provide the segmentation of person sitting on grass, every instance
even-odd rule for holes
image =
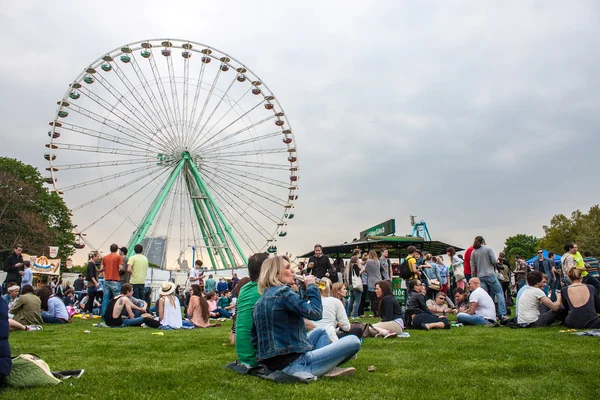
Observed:
[[[484,289],[480,287],[480,282],[479,278],[471,278],[469,281],[469,288],[471,292],[469,299],[469,307],[461,307],[457,316],[457,321],[466,325],[496,325],[496,310],[493,300],[490,296]]]
[[[7,292],[3,297],[8,306],[9,313],[13,314],[11,310],[17,300],[18,300],[20,287],[14,282],[10,282],[7,286]]]
[[[75,304],[75,297],[74,290],[72,289],[67,289],[64,293],[62,300],[65,305],[65,306],[69,306],[73,307]]]
[[[325,287],[319,290],[321,296],[322,310],[322,319],[314,321],[305,318],[305,325],[309,333],[309,337],[320,328],[325,330],[331,342],[335,342],[340,338],[352,334],[358,337],[362,337],[362,329],[357,329],[351,330],[351,326],[342,303],[339,299],[331,296],[331,281],[327,278],[321,278],[326,283]]]
[[[555,321],[560,318],[564,319],[564,313],[559,312],[561,302],[560,295],[556,302],[552,302],[546,295],[543,290],[547,283],[547,276],[538,270],[527,274],[527,284],[519,293],[516,300],[517,304],[516,308],[517,316],[516,323],[521,327],[544,327],[549,326]]]
[[[132,326],[141,326],[144,322],[144,317],[151,317],[150,314],[144,314],[136,318],[133,312],[131,300],[133,293],[133,286],[127,282],[121,286],[119,295],[110,300],[105,312],[104,319],[106,325],[111,327]],[[126,317],[122,316],[123,311],[126,311]]]
[[[230,304],[232,303],[231,298],[233,293],[229,290],[225,290],[222,295],[219,299],[216,307],[227,311],[232,317],[235,312],[235,304]]]
[[[248,271],[250,282],[241,288],[239,294],[237,302],[236,321],[236,334],[235,346],[238,359],[237,364],[244,368],[251,368],[257,366],[256,355],[256,349],[251,342],[251,332],[253,324],[253,318],[252,314],[256,303],[261,295],[258,291],[258,280],[263,262],[269,257],[268,253],[257,253],[248,258]]]
[[[600,319],[597,314],[600,313],[600,300],[594,286],[582,283],[582,270],[578,268],[571,268],[568,272],[568,278],[572,284],[567,287],[563,288],[561,292],[562,296],[562,305],[569,313],[564,322],[566,327],[579,329],[596,329],[600,328]]]
[[[89,299],[89,295],[85,295],[82,299],[79,304],[80,311],[82,312],[82,320],[84,320],[89,319],[89,315],[87,309],[87,304]],[[92,315],[98,315],[99,317],[101,310],[101,305],[99,301],[95,298],[94,298],[92,310]]]
[[[447,300],[446,294],[442,292],[438,292],[435,297],[435,300],[427,300],[426,304],[430,311],[435,315],[441,318],[447,318],[448,314],[457,314],[458,310],[449,306]]]
[[[216,291],[212,291],[207,293],[205,297],[209,305],[210,314],[211,318],[230,318],[231,316],[228,311],[218,307],[217,302],[218,295]]]
[[[253,312],[252,344],[257,348],[257,360],[262,363],[271,371],[279,371],[303,379],[313,380],[325,375],[334,376],[348,376],[354,374],[355,368],[335,368],[353,358],[360,349],[361,344],[359,338],[351,334],[331,343],[325,329],[317,329],[307,338],[303,317],[313,321],[322,319],[322,304],[319,290],[315,283],[315,277],[311,275],[305,276],[306,298],[293,291],[290,286],[295,284],[294,273],[289,262],[281,256],[272,256],[266,260],[262,266],[258,282],[259,292],[264,294],[257,302]]]
[[[180,303],[178,298],[174,294],[176,286],[173,282],[166,281],[161,284],[161,288],[159,292],[159,298],[156,303],[156,307],[158,315],[158,318],[147,317],[143,318],[143,321],[146,326],[157,329],[179,329],[183,327],[190,328],[194,327],[193,323],[187,321],[183,321]]]
[[[374,324],[373,326],[378,332],[377,337],[382,337],[385,339],[397,336],[403,333],[404,323],[402,319],[403,314],[399,303],[393,295],[390,283],[386,280],[382,280],[376,284],[375,289],[376,294],[379,300],[379,315],[381,318],[381,322]]]
[[[446,318],[442,319],[432,313],[427,306],[425,298],[426,289],[422,282],[418,279],[414,279],[409,282],[409,291],[406,314],[406,320],[413,328],[418,329],[430,330],[433,329],[450,329],[451,325]]]
[[[463,307],[468,308],[469,306],[468,295],[463,288],[456,288],[453,293],[454,295],[454,304],[456,309],[459,310]]]
[[[219,282],[217,283],[217,287],[218,295],[221,296],[222,296],[225,291],[228,290],[228,285],[226,281],[225,282],[225,278],[221,277],[220,279],[219,277]]]
[[[192,284],[190,291],[191,295],[189,301],[189,305],[187,310],[187,314],[194,326],[198,328],[207,328],[220,326],[220,324],[210,324],[210,317],[209,306],[207,301],[202,294],[202,287],[197,284]]]
[[[44,322],[41,317],[41,299],[35,295],[33,286],[29,285],[24,285],[22,288],[22,293],[18,300],[15,303],[11,310],[11,314],[13,314],[13,320],[23,325],[40,325]]]
[[[42,308],[41,316],[44,323],[57,324],[62,324],[71,322],[69,314],[62,300],[58,297],[52,294],[52,289],[48,286],[43,286],[37,290],[37,295],[41,301],[41,310]]]

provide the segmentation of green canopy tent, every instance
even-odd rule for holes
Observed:
[[[350,258],[354,249],[359,249],[363,251],[373,250],[380,251],[386,249],[388,250],[390,258],[404,258],[407,254],[407,248],[412,245],[426,253],[431,253],[434,255],[440,255],[445,254],[448,247],[454,247],[457,252],[464,250],[464,248],[438,241],[427,241],[422,238],[409,236],[367,236],[364,240],[354,241],[336,245],[323,246],[323,253],[328,256],[334,258]],[[314,255],[314,250],[300,256],[298,258],[305,258]]]

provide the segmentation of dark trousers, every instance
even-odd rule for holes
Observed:
[[[359,304],[358,313],[359,316],[364,315],[364,311],[366,303],[367,293],[368,295],[368,289],[367,285],[363,285],[363,289],[360,300]]]
[[[86,312],[90,314],[94,313],[93,312],[94,302],[97,296],[97,287],[95,286],[91,286],[89,287],[88,288],[88,300],[86,304],[85,311]]]
[[[446,328],[449,329],[449,321],[445,318],[443,319],[431,314],[423,312],[415,315],[412,324],[413,328],[422,329],[422,324],[428,324],[432,323],[443,322]]]
[[[145,285],[143,284],[133,284],[133,296],[134,298],[144,300],[145,298]]]
[[[373,313],[374,318],[375,317],[378,317],[378,300],[375,291],[368,291],[369,294],[370,308]]]
[[[588,273],[582,280],[582,283],[591,285],[595,287],[596,289],[597,294],[600,294],[600,281]]]

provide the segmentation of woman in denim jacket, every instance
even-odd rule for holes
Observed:
[[[294,274],[289,262],[281,256],[275,256],[268,259],[263,263],[258,281],[258,289],[262,296],[256,304],[253,313],[252,343],[257,350],[257,360],[272,371],[280,371],[302,378],[316,378],[327,374],[331,376],[354,375],[354,368],[335,368],[350,359],[360,350],[360,340],[351,334],[331,344],[325,329],[316,329],[308,339],[303,319],[318,320],[322,319],[322,305],[319,290],[315,283],[315,278],[311,275],[305,276],[306,294],[307,299],[304,299],[289,287],[295,283]]]

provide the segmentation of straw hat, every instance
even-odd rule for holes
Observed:
[[[176,287],[174,283],[172,282],[166,281],[161,284],[161,288],[159,292],[160,295],[165,295],[163,296],[169,295],[173,293]]]

